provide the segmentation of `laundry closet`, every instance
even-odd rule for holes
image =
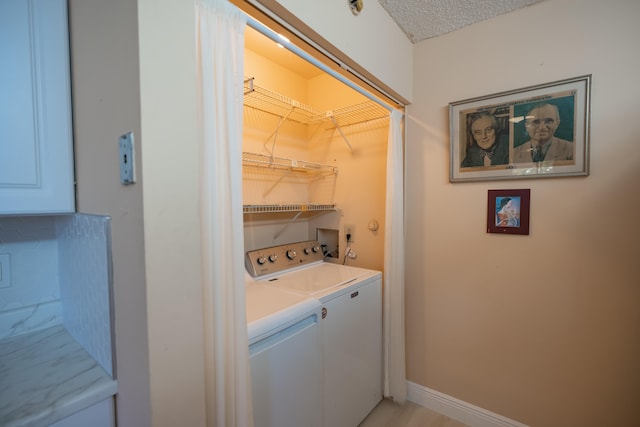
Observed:
[[[245,33],[245,64],[242,172],[245,263],[245,293],[252,386],[253,416],[257,426],[306,425],[320,427],[358,425],[383,397],[382,269],[384,265],[387,144],[390,122],[388,109],[310,62],[276,45],[274,33],[268,38],[248,27]]]
[[[389,130],[389,111],[294,53],[279,47],[271,40],[247,26],[245,37],[245,72],[243,146],[243,198],[245,251],[303,240],[318,240],[322,246],[326,261],[379,270],[383,269],[387,142]],[[346,259],[347,243],[345,230],[351,232],[350,253]]]

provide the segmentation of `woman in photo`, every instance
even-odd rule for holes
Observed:
[[[496,215],[496,226],[503,227],[519,227],[520,223],[520,219],[519,210],[515,205],[513,200],[509,197],[503,197],[496,206],[498,207]]]
[[[472,115],[470,123],[471,144],[467,148],[465,157],[461,163],[461,167],[486,167],[494,165],[501,165],[509,163],[509,150],[508,137],[502,134],[496,117],[486,112],[483,112]]]

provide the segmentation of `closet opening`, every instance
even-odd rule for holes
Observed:
[[[332,253],[324,261],[341,263],[347,246],[345,229],[350,230],[350,251],[358,255],[349,257],[348,264],[382,271],[384,262],[384,230],[369,224],[384,224],[385,214],[387,146],[390,112],[399,105],[364,83],[358,85],[346,78],[344,69],[305,44],[305,50],[291,42],[288,49],[278,46],[276,33],[250,16],[245,33],[245,77],[243,131],[243,198],[245,251],[300,241],[318,239]],[[304,44],[299,38],[278,25],[278,31],[288,39]]]

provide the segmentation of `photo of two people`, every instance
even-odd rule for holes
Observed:
[[[588,175],[590,95],[591,75],[570,79],[449,103],[450,137],[450,182],[502,179]]]
[[[566,164],[573,164],[575,155],[574,109],[575,95],[569,95],[540,101],[540,100],[495,108],[486,108],[462,112],[466,126],[465,136],[461,142],[461,168],[489,167],[503,165],[548,162],[562,162]]]

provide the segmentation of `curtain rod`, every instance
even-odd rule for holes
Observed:
[[[280,44],[290,51],[304,59],[337,79],[364,96],[380,105],[389,111],[393,111],[395,108],[385,103],[358,85],[349,80],[292,43],[285,38],[269,28],[249,15],[245,13],[247,17],[247,25],[264,35],[275,42]]]

